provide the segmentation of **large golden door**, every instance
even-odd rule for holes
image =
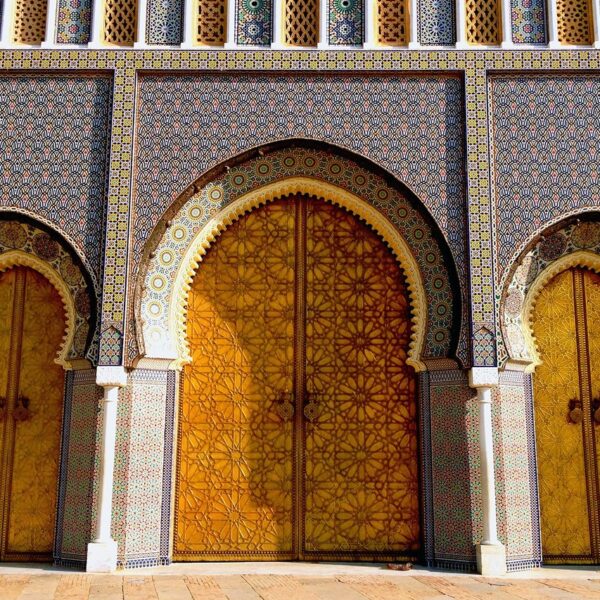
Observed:
[[[65,332],[65,317],[62,302],[58,293],[48,280],[32,269],[17,267],[0,273],[0,415],[0,560],[47,560],[51,558],[54,537],[64,373],[62,367],[54,362]]]
[[[193,362],[184,369],[179,424],[174,550],[176,560],[273,559],[395,559],[417,555],[420,545],[420,532],[415,387],[414,373],[406,363],[410,337],[410,310],[405,280],[392,254],[376,234],[347,212],[330,204],[293,197],[258,208],[228,228],[206,255],[194,279],[188,304],[188,337]]]
[[[600,276],[588,270],[573,268],[558,275],[542,290],[534,311],[533,327],[542,361],[535,374],[534,395],[542,534],[543,560],[549,563],[591,564],[600,562],[600,547],[598,467],[600,412],[600,282]]]

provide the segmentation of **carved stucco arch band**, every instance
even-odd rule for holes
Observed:
[[[379,234],[395,255],[405,274],[411,303],[413,327],[407,362],[418,371],[425,369],[420,359],[424,341],[427,317],[425,292],[420,269],[408,245],[394,226],[378,210],[356,195],[344,189],[324,181],[305,177],[292,177],[268,184],[243,195],[229,204],[209,220],[196,234],[180,260],[173,285],[169,287],[167,280],[157,267],[159,262],[175,260],[173,250],[159,248],[149,265],[144,284],[154,289],[168,288],[166,313],[159,300],[143,293],[141,304],[142,334],[146,358],[171,358],[173,368],[179,368],[190,360],[186,337],[186,306],[192,281],[202,257],[215,239],[225,228],[246,212],[261,205],[289,195],[301,193],[340,205],[363,220]],[[171,235],[178,236],[176,229]]]
[[[33,269],[45,277],[54,287],[57,291],[62,301],[66,320],[64,336],[55,361],[66,369],[71,369],[72,366],[68,358],[75,334],[76,311],[74,300],[68,286],[59,273],[50,265],[34,255],[18,250],[13,250],[0,254],[0,272],[3,272],[13,267],[21,266]]]
[[[539,273],[531,284],[523,302],[522,309],[520,313],[521,327],[521,333],[523,337],[523,347],[518,356],[512,356],[511,361],[523,364],[527,372],[533,372],[542,361],[538,349],[534,334],[532,321],[536,303],[544,287],[555,277],[562,272],[573,267],[582,267],[600,273],[600,255],[588,250],[580,250],[562,256],[547,266]]]

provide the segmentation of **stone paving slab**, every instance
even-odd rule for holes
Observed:
[[[407,572],[387,571],[384,566],[366,568],[355,565],[275,565],[269,572],[252,572],[264,568],[257,565],[243,566],[238,563],[225,574],[220,573],[223,568],[221,564],[179,565],[154,569],[132,570],[106,575],[76,573],[50,567],[0,565],[0,600],[403,600],[480,600],[492,598],[499,600],[561,600],[600,599],[600,572],[593,569],[543,569],[496,578],[485,578],[475,575],[435,571],[419,568]]]

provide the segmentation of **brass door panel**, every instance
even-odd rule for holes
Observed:
[[[548,563],[596,564],[600,557],[598,518],[598,492],[597,459],[595,444],[593,389],[600,391],[598,368],[593,369],[594,360],[600,359],[600,332],[597,313],[600,309],[599,277],[584,269],[570,269],[558,275],[542,290],[534,310],[533,328],[542,360],[536,371],[534,381],[534,395],[543,559]]]
[[[393,256],[376,234],[342,209],[325,203],[308,203],[306,231],[306,391],[308,403],[305,409],[305,496],[306,500],[304,557],[309,558],[375,558],[392,560],[400,554],[418,551],[420,538],[415,388],[414,371],[405,363],[410,339],[410,309],[405,281]]]
[[[294,261],[294,230],[295,208],[293,202],[279,202],[255,211],[226,230],[204,258],[193,283],[188,305],[188,338],[193,361],[183,372],[183,396],[179,426],[178,481],[174,547],[174,555],[177,560],[288,558],[293,556],[292,523],[292,470],[293,422],[284,415],[293,393]]]
[[[600,275],[591,271],[580,269],[579,272],[583,283],[584,299],[584,314],[587,334],[586,338],[587,350],[585,364],[586,370],[589,370],[588,395],[590,402],[589,407],[588,430],[590,453],[588,461],[589,477],[588,502],[592,508],[590,512],[591,521],[590,529],[593,534],[595,553],[595,564],[600,563],[600,488],[598,474],[598,469],[600,461]]]
[[[54,362],[65,332],[65,317],[62,301],[57,291],[46,278],[31,269],[19,267],[8,270],[0,280],[0,297],[4,308],[0,309],[3,331],[10,331],[10,342],[7,347],[4,338],[0,338],[1,349],[8,376],[2,381],[6,399],[0,428],[2,432],[1,477],[2,514],[1,527],[1,560],[47,560],[51,557],[54,535],[64,380],[64,369]],[[10,306],[10,321],[8,317],[6,306]]]
[[[392,254],[372,231],[342,209],[298,197],[278,201],[255,210],[227,229],[203,260],[193,282],[188,309],[188,337],[193,362],[183,370],[180,416],[174,554],[176,560],[296,559],[305,558],[391,559],[418,554],[420,540],[415,388],[414,375],[406,363],[410,332],[410,312],[405,281]]]

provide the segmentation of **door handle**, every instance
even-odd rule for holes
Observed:
[[[15,407],[12,413],[13,419],[18,422],[27,421],[30,417],[30,412],[29,410],[30,400],[26,397],[22,395],[19,395],[16,400]]]
[[[600,398],[595,398],[592,402],[592,416],[593,420],[596,425],[600,424]]]
[[[4,397],[0,397],[0,420],[4,419],[6,415],[6,398]]]
[[[583,416],[583,410],[582,401],[575,399],[571,399],[569,402],[569,412],[568,416],[571,423],[578,424],[582,422]]]
[[[315,421],[318,417],[320,413],[320,406],[316,399],[316,394],[312,393],[306,393],[306,400],[303,411],[305,416],[307,420],[311,421]]]
[[[281,393],[276,403],[275,409],[279,416],[285,421],[291,420],[295,412],[295,396],[294,392],[287,391]]]

